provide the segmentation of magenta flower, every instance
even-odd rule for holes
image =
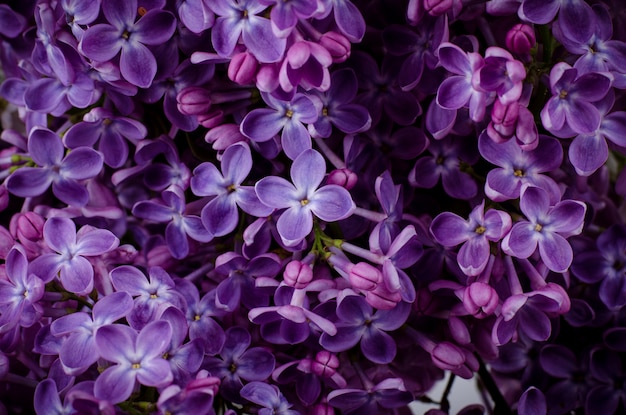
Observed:
[[[346,218],[351,215],[356,206],[347,190],[337,185],[326,185],[318,188],[324,177],[326,170],[324,158],[314,150],[310,149],[301,153],[294,161],[291,168],[291,175],[293,184],[281,177],[272,176],[261,179],[255,186],[256,191],[261,202],[274,209],[285,209],[277,221],[277,229],[285,245],[295,245],[308,235],[313,227],[313,215],[327,222],[337,221]]]
[[[573,200],[564,200],[552,205],[548,193],[541,188],[531,186],[523,189],[520,200],[520,208],[528,220],[516,222],[502,242],[503,251],[519,258],[527,258],[534,253],[538,246],[541,257],[547,267],[554,272],[565,272],[571,264],[573,259],[572,249],[565,238],[581,233],[587,205],[579,201]]]
[[[115,364],[106,369],[96,380],[94,388],[95,397],[105,399],[113,403],[119,403],[129,398],[137,381],[144,386],[163,387],[169,385],[173,378],[169,363],[162,356],[169,346],[173,330],[167,321],[156,321],[147,325],[138,333],[130,327],[118,324],[101,327],[95,335],[97,349],[102,357]]]
[[[102,11],[108,23],[102,23],[91,26],[86,30],[80,43],[80,49],[85,56],[97,62],[106,62],[111,60],[120,53],[120,67],[121,75],[129,82],[141,88],[146,88],[150,86],[157,72],[157,62],[155,57],[146,45],[156,45],[163,44],[171,38],[176,28],[176,19],[170,12],[154,9],[148,11],[136,21],[138,7],[137,0],[107,0],[102,3]]]

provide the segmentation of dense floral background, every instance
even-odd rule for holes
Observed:
[[[0,414],[376,415],[412,413],[412,401],[426,404],[428,415],[449,414],[449,394],[456,377],[475,380],[482,399],[467,403],[459,415],[497,414],[542,415],[626,413],[626,94],[626,4],[621,0],[14,0],[0,3],[1,72],[0,220]],[[449,382],[441,395],[430,394],[431,387],[445,377]]]

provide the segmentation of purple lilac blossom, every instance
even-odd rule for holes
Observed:
[[[270,207],[277,209],[286,209],[281,214],[277,222],[277,229],[285,245],[296,245],[313,230],[313,215],[326,222],[332,222],[347,218],[354,212],[355,205],[348,191],[340,186],[332,185],[320,186],[326,171],[324,159],[317,151],[311,149],[303,151],[294,161],[290,171],[293,184],[281,177],[273,176],[262,178],[254,187],[261,202]]]
[[[67,290],[80,295],[89,293],[94,287],[94,270],[92,265],[86,257],[98,256],[111,251],[119,246],[119,239],[108,230],[95,228],[86,224],[77,231],[75,223],[70,218],[52,217],[46,221],[43,227],[43,236],[47,246],[54,252],[44,254],[34,259],[29,266],[29,272],[39,276],[44,282],[50,282],[58,274],[62,285]]]
[[[64,157],[64,148],[60,137],[47,128],[36,128],[31,131],[28,141],[28,151],[33,161],[41,167],[21,167],[12,174],[7,181],[7,189],[12,193],[21,197],[30,197],[42,195],[52,184],[52,191],[59,200],[70,205],[83,206],[87,203],[89,195],[81,181],[93,178],[101,171],[103,164],[103,158],[101,154],[88,147],[80,147],[71,152]]]

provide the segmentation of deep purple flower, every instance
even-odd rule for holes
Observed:
[[[148,11],[136,21],[138,7],[137,0],[111,0],[102,2],[102,11],[108,23],[102,23],[91,26],[86,30],[80,43],[80,50],[89,58],[97,62],[106,62],[111,60],[121,52],[120,59],[120,68],[122,76],[131,83],[139,87],[145,88],[151,85],[157,70],[157,63],[153,53],[146,45],[158,45],[164,43],[173,36],[176,26],[176,19],[170,12],[154,9]]]
[[[552,21],[559,12],[558,19],[559,25],[566,34],[573,39],[585,42],[591,35],[593,31],[593,13],[590,5],[583,0],[523,0],[518,14],[525,20],[538,24],[546,24]]]
[[[579,201],[573,200],[564,200],[551,205],[548,193],[539,187],[527,187],[522,192],[520,200],[520,208],[528,220],[517,221],[502,242],[502,246],[505,252],[520,258],[527,258],[534,253],[538,244],[541,257],[547,267],[554,272],[565,272],[571,264],[573,259],[572,249],[565,238],[581,233],[587,205]]]
[[[304,151],[311,148],[311,137],[304,124],[314,123],[318,118],[318,111],[313,100],[304,94],[298,93],[289,101],[278,100],[268,93],[261,93],[263,99],[270,108],[258,108],[249,112],[242,121],[240,127],[242,133],[247,137],[256,142],[264,142],[270,140],[282,130],[281,139],[283,150],[287,156],[293,160]]]
[[[292,405],[290,404],[275,385],[270,385],[266,383],[255,381],[244,386],[241,390],[241,396],[247,400],[252,402],[262,407],[258,412],[259,415],[300,415],[300,412],[290,409]]]
[[[624,368],[623,355],[614,351],[601,348],[596,348],[591,352],[590,363],[590,370],[592,377],[599,382],[589,391],[586,398],[585,407],[586,413],[598,413],[615,414],[621,402],[626,402],[626,390],[625,386],[626,375]]]
[[[270,16],[273,32],[278,38],[287,38],[297,24],[300,19],[308,19],[319,10],[317,3],[306,0],[290,0],[286,1],[274,0],[259,0],[260,3],[266,6],[272,6]]]
[[[172,329],[169,323],[165,321],[154,321],[144,327],[139,333],[130,327],[118,324],[103,326],[95,334],[97,350],[104,359],[114,363],[98,376],[94,388],[95,396],[116,403],[126,400],[131,394],[137,381],[142,385],[158,387],[167,386],[173,379],[171,370],[167,361],[163,359],[163,353],[167,350],[172,334]]]
[[[319,44],[309,41],[302,40],[292,44],[286,53],[279,72],[279,83],[284,92],[290,93],[299,86],[305,90],[315,89],[321,91],[327,91],[331,84],[331,80],[328,68],[332,62],[332,58],[329,52]]]
[[[38,126],[31,131],[28,142],[28,151],[33,161],[41,167],[22,167],[15,171],[8,179],[6,184],[9,191],[14,194],[21,197],[32,197],[41,195],[52,185],[52,190],[55,196],[65,203],[77,206],[83,206],[87,203],[89,195],[81,181],[93,178],[101,171],[103,164],[103,158],[101,154],[90,148],[86,147],[77,148],[64,157],[64,148],[60,137],[49,129]]]
[[[288,245],[295,245],[308,235],[313,228],[313,215],[327,222],[332,222],[347,218],[356,209],[348,190],[336,185],[327,185],[319,187],[323,179],[326,169],[324,158],[315,150],[310,149],[303,152],[294,160],[290,172],[294,185],[281,177],[273,176],[262,178],[255,186],[258,197],[266,205],[276,209],[285,209],[277,221],[277,229],[284,243]]]
[[[207,243],[213,239],[214,235],[205,228],[199,216],[185,214],[185,205],[184,194],[180,188],[174,186],[162,192],[162,199],[158,199],[138,202],[133,206],[132,213],[137,217],[150,221],[160,223],[167,223],[165,230],[165,239],[168,247],[174,258],[181,259],[186,257],[189,252],[189,244],[188,237],[199,242]]]
[[[127,160],[129,151],[126,139],[134,144],[147,136],[147,128],[140,122],[131,118],[113,115],[112,111],[99,107],[84,115],[83,121],[72,126],[66,133],[63,139],[65,144],[68,148],[73,149],[83,146],[94,147],[98,141],[98,150],[103,154],[105,163],[113,168],[121,167]]]
[[[233,231],[237,225],[239,218],[237,207],[254,216],[261,217],[268,216],[273,210],[260,202],[253,187],[241,185],[249,173],[252,167],[252,156],[248,145],[244,143],[235,143],[227,148],[222,157],[221,163],[223,173],[220,173],[213,163],[206,162],[201,164],[194,171],[191,180],[191,189],[197,196],[214,196],[214,198],[204,206],[201,212],[202,223],[210,233],[216,236],[223,236]]]
[[[211,8],[217,16],[211,32],[211,38],[213,46],[219,55],[226,57],[230,57],[234,51],[240,37],[250,52],[262,63],[276,62],[280,60],[285,50],[286,40],[276,37],[273,32],[270,20],[260,16],[267,6],[258,0],[218,0],[210,3]]]
[[[319,342],[327,350],[334,352],[340,352],[350,349],[360,343],[360,348],[366,358],[373,362],[381,364],[392,362],[396,354],[396,344],[392,337],[385,332],[398,329],[406,320],[410,311],[409,303],[402,302],[390,310],[379,310],[374,313],[372,308],[362,296],[351,295],[346,297],[338,304],[336,312],[339,320],[336,325],[338,332],[334,335],[322,333]]]
[[[493,91],[497,93],[499,101],[506,105],[510,104],[516,101],[521,97],[524,79],[526,78],[526,71],[522,62],[515,60],[509,52],[499,47],[494,46],[488,48],[485,53],[484,64],[478,71],[479,87],[486,91]]]
[[[335,23],[336,23],[339,30],[352,42],[360,42],[365,35],[366,25],[364,18],[358,8],[349,0],[322,0],[318,3],[323,11],[321,16],[313,16],[321,18],[329,14],[332,8]]]
[[[445,246],[450,247],[463,244],[457,257],[459,264],[464,273],[470,276],[475,276],[481,273],[485,268],[489,259],[490,249],[489,241],[497,242],[508,232],[512,224],[510,216],[505,212],[493,209],[484,212],[484,201],[471,211],[468,222],[452,212],[443,212],[433,219],[430,228],[437,242]]]
[[[98,256],[111,251],[119,246],[119,239],[110,231],[85,225],[77,232],[75,223],[70,218],[52,217],[45,222],[43,229],[43,235],[46,243],[55,253],[45,253],[34,260],[29,267],[29,272],[33,273],[46,282],[50,281],[58,274],[63,287],[67,290],[80,295],[87,294],[93,289],[94,279],[94,272],[92,264],[84,257]]]
[[[404,382],[401,378],[395,378],[389,377],[374,385],[364,385],[363,389],[351,388],[353,389],[336,389],[329,393],[328,397],[328,401],[331,406],[341,409],[346,415],[366,414],[371,415],[379,413],[392,412],[394,408],[400,408],[409,404],[414,398],[412,393],[406,390]]]
[[[249,333],[241,327],[231,327],[226,332],[226,341],[218,357],[206,357],[202,366],[215,376],[221,378],[220,394],[231,402],[240,402],[239,392],[243,385],[242,379],[249,382],[256,381],[262,381],[268,378],[274,369],[275,361],[274,356],[267,349],[260,347],[250,347],[252,339]]]

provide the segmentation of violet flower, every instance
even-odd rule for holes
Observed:
[[[169,385],[173,378],[169,363],[163,359],[163,354],[169,345],[173,330],[167,321],[155,321],[148,324],[138,333],[130,327],[118,324],[101,327],[95,335],[97,349],[102,357],[115,364],[105,369],[97,378],[94,388],[95,396],[113,403],[119,403],[129,398],[137,381],[144,386],[163,387]]]
[[[280,391],[278,387],[261,382],[254,381],[256,382],[251,382],[243,387],[240,392],[242,397],[262,407],[258,412],[259,415],[300,415],[300,412],[290,409],[292,405],[285,398]]]
[[[291,0],[286,2],[278,0],[259,0],[260,3],[266,6],[272,6],[270,14],[270,18],[272,26],[272,30],[276,37],[281,38],[287,38],[292,31],[296,26],[300,19],[307,19],[314,15],[318,10],[318,3],[305,0]]]
[[[81,295],[90,293],[94,285],[94,272],[92,264],[84,257],[98,256],[111,251],[119,246],[119,239],[110,231],[85,225],[76,232],[76,226],[71,219],[60,217],[52,217],[45,222],[43,229],[43,235],[46,243],[55,253],[45,253],[33,260],[29,267],[29,271],[40,277],[44,282],[49,282],[58,274],[63,287],[70,292]]]
[[[520,200],[520,208],[528,220],[516,222],[501,243],[504,251],[519,258],[527,258],[532,255],[538,246],[540,255],[546,266],[554,272],[565,272],[572,263],[573,255],[571,247],[565,238],[581,233],[585,214],[587,209],[584,203],[574,200],[564,200],[552,205],[547,192],[540,187],[526,187],[522,192]]]
[[[327,222],[333,222],[349,217],[355,209],[355,205],[348,191],[337,185],[327,185],[319,187],[323,179],[326,169],[324,158],[315,150],[310,149],[303,152],[294,160],[290,172],[294,185],[281,177],[273,176],[263,178],[255,185],[255,189],[261,202],[274,209],[285,209],[277,221],[277,229],[285,245],[296,245],[313,230],[313,215]]]
[[[52,191],[59,200],[70,205],[83,206],[87,203],[89,196],[88,192],[80,182],[94,177],[102,170],[103,158],[101,154],[90,148],[86,147],[77,148],[64,157],[64,148],[60,137],[49,129],[38,126],[31,131],[28,142],[28,151],[33,160],[39,167],[22,167],[17,170],[8,178],[6,185],[9,192],[21,197],[32,197],[42,195],[52,184]]]
[[[80,50],[89,58],[97,62],[108,62],[120,53],[120,68],[122,76],[131,83],[142,88],[150,86],[157,71],[157,63],[153,54],[146,45],[158,45],[164,43],[173,36],[176,26],[176,20],[173,14],[163,10],[153,9],[147,12],[136,21],[138,7],[137,0],[112,0],[103,2],[102,11],[108,23],[99,23],[88,28],[83,35],[80,45]]]

